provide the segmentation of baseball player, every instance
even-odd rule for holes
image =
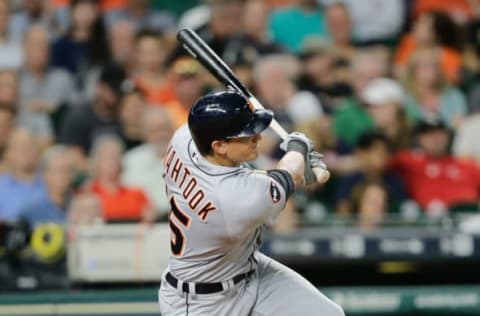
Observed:
[[[171,252],[169,265],[163,275],[159,292],[159,303],[162,316],[183,315],[216,315],[237,316],[303,315],[339,316],[344,314],[341,308],[322,294],[310,283],[294,271],[259,252],[262,228],[266,225],[272,225],[277,215],[283,209],[287,199],[304,180],[305,171],[315,167],[325,168],[318,155],[313,153],[311,142],[304,134],[291,133],[281,146],[286,152],[275,170],[260,171],[249,168],[243,164],[256,158],[258,154],[257,148],[261,132],[268,127],[273,117],[272,111],[264,110],[250,110],[247,99],[235,92],[225,91],[207,95],[199,99],[189,112],[188,125],[178,128],[171,141],[164,160],[166,186],[171,205],[169,220],[171,235]],[[314,179],[320,183],[327,179]]]

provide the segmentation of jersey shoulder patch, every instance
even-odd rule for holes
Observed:
[[[270,181],[270,196],[273,202],[274,203],[278,203],[281,199],[281,194],[279,189],[277,185],[274,181]]]

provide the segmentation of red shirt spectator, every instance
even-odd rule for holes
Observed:
[[[125,6],[125,0],[101,0],[100,3],[103,12],[104,11],[108,11],[118,9],[123,9]],[[70,5],[71,0],[54,0],[52,4],[56,7],[61,7],[65,6]]]
[[[109,190],[101,185],[98,181],[91,184],[91,189],[99,198],[101,202],[103,212],[102,216],[106,221],[125,220],[133,220],[137,221],[143,218],[145,209],[149,207],[150,204],[148,198],[142,189],[131,188],[120,185],[114,190]]]
[[[479,196],[480,180],[480,170],[473,162],[459,159],[450,156],[438,157],[433,157],[421,152],[409,151],[404,151],[395,155],[392,162],[392,166],[402,177],[412,198],[418,202],[423,208],[427,208],[431,202],[440,201],[448,207],[456,204],[477,202]]]
[[[440,47],[440,60],[442,71],[451,82],[457,82],[459,78],[460,70],[462,66],[462,58],[460,53],[453,49],[446,47]],[[419,46],[412,35],[405,35],[398,46],[397,51],[394,62],[398,66],[403,66],[408,64],[412,56]]]
[[[419,145],[419,151],[405,151],[397,153],[391,161],[391,167],[403,178],[410,196],[415,200],[428,212],[445,211],[453,206],[464,204],[477,203],[479,199],[480,177],[480,169],[473,161],[461,160],[449,155],[448,151],[449,139],[449,133],[447,127],[442,121],[425,120],[418,123],[416,129],[417,141]]]
[[[141,189],[127,187],[122,184],[120,179],[121,175],[122,156],[124,147],[120,140],[116,136],[107,134],[98,137],[93,144],[91,158],[92,180],[86,187],[87,191],[95,194],[100,199],[101,213],[104,220],[109,221],[127,220],[128,221],[147,221],[155,220],[156,214],[145,192]]]

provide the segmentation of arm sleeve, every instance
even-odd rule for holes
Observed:
[[[288,199],[294,192],[295,188],[293,179],[289,172],[286,171],[286,170],[275,169],[267,171],[268,176],[269,176],[279,183],[278,184],[282,186],[285,192],[286,196],[285,198]]]

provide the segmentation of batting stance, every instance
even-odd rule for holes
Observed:
[[[303,181],[306,168],[324,166],[318,155],[312,154],[311,141],[303,134],[291,133],[281,146],[287,151],[274,170],[260,171],[243,166],[244,162],[255,159],[258,154],[257,146],[261,138],[260,133],[269,126],[273,116],[269,110],[250,110],[247,99],[235,92],[226,91],[207,95],[199,99],[189,112],[188,125],[178,129],[171,140],[165,159],[165,179],[171,206],[169,221],[172,239],[169,266],[163,275],[159,292],[159,303],[162,316],[181,315],[238,316],[247,315],[261,316],[280,315],[312,315],[331,316],[344,315],[341,308],[322,294],[310,283],[294,271],[259,252],[262,228],[266,225],[272,225],[279,212],[284,208],[286,200]],[[327,179],[314,179],[322,183]]]

